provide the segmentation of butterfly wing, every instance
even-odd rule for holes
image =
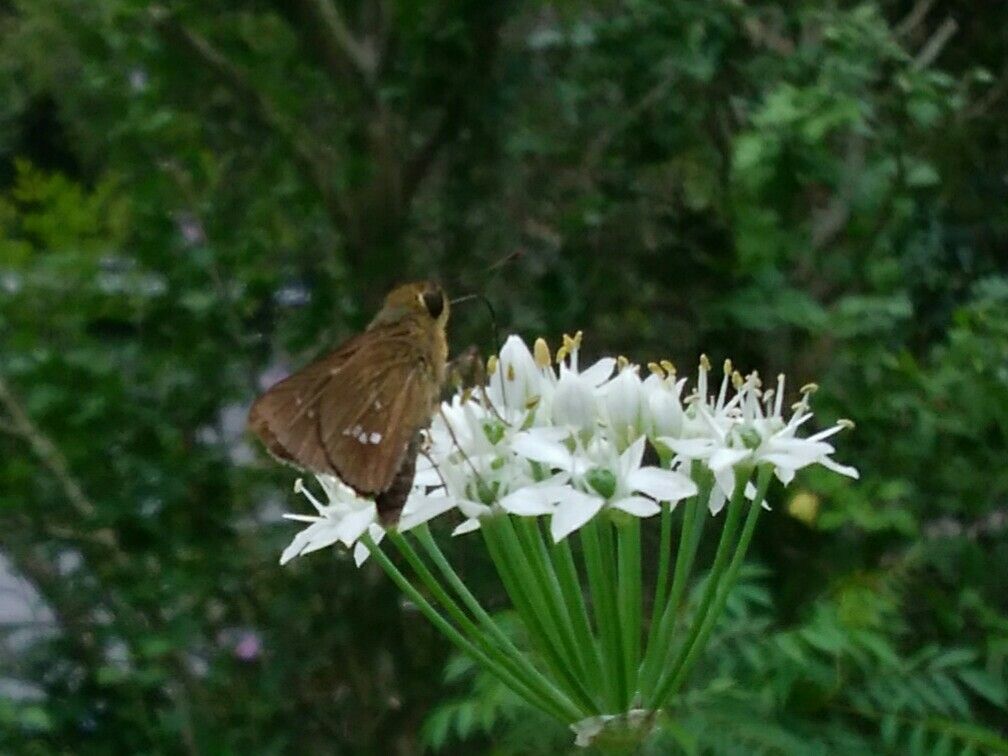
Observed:
[[[281,460],[310,471],[335,475],[363,495],[375,495],[390,487],[416,433],[429,422],[438,390],[435,372],[427,357],[419,350],[407,327],[400,323],[373,328],[347,342],[339,349],[280,382],[256,401],[250,412],[249,426],[264,442],[271,453]]]

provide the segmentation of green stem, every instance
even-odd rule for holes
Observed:
[[[583,594],[580,576],[567,538],[550,547],[566,605],[573,624],[577,643],[584,650],[590,689],[598,694],[603,694],[602,664],[598,643],[592,633]]]
[[[614,527],[608,517],[603,516],[595,520],[600,522],[598,530],[606,579],[606,585],[610,596],[609,603],[612,619],[612,631],[613,651],[616,657],[615,671],[618,675],[619,707],[623,709],[630,697],[629,684],[629,672],[626,668],[626,656],[623,643],[624,629],[621,623],[617,555],[613,531]]]
[[[416,528],[413,532],[431,559],[468,609],[492,637],[503,649],[505,654],[520,668],[520,672],[529,680],[529,684],[544,696],[570,711],[579,711],[566,695],[532,665],[527,656],[516,647],[513,642],[500,628],[498,624],[483,607],[458,575],[445,556],[431,534],[428,525],[424,523]]]
[[[654,688],[671,651],[671,641],[677,615],[693,565],[707,518],[707,504],[713,482],[709,474],[704,474],[698,463],[694,463],[693,479],[700,478],[698,494],[685,503],[684,512],[671,589],[661,613],[658,631],[654,640],[650,642],[646,650],[644,667],[642,673],[642,690],[646,698]]]
[[[712,568],[709,574],[686,641],[681,647],[674,660],[659,679],[649,708],[657,709],[661,707],[670,692],[672,683],[678,675],[682,666],[693,649],[700,634],[717,592],[722,575],[727,566],[730,552],[741,519],[742,509],[745,499],[744,491],[749,475],[749,471],[741,472],[736,469],[736,482],[732,497],[727,509],[726,518]]]
[[[640,659],[641,611],[641,576],[640,521],[637,517],[631,517],[629,521],[619,524],[617,528],[618,570],[618,594],[621,635],[624,663],[623,669],[626,676],[626,699],[624,703],[624,710],[631,708],[634,696],[637,691]]]
[[[756,495],[750,506],[739,542],[731,561],[718,588],[718,592],[712,608],[705,620],[701,633],[694,643],[688,655],[670,683],[668,696],[676,693],[689,674],[706,645],[723,611],[729,595],[743,563],[755,530],[756,523],[762,510],[761,505],[771,478],[773,468],[768,465],[759,469]]]
[[[565,615],[563,602],[558,589],[555,595],[551,590],[551,582],[542,558],[527,530],[528,523],[524,517],[502,517],[501,531],[509,545],[524,556],[515,565],[526,591],[539,615],[541,625],[546,628],[555,652],[561,663],[561,669],[571,686],[579,703],[587,706],[594,714],[600,711],[585,683],[584,674],[580,668],[578,652],[573,639],[573,630],[565,625]]]
[[[665,602],[668,577],[671,561],[672,508],[671,504],[662,504],[659,543],[659,561],[651,610],[648,637],[645,649],[650,649],[656,638]],[[647,660],[647,654],[644,661],[646,666]]]
[[[621,666],[622,652],[615,628],[617,624],[614,585],[606,569],[599,531],[602,526],[609,527],[606,523],[599,523],[598,518],[594,518],[578,530],[582,541],[587,575],[592,598],[592,607],[595,623],[601,643],[601,652],[604,676],[603,685],[611,711],[618,712],[623,699]]]
[[[577,642],[575,637],[574,624],[562,592],[559,581],[544,542],[536,520],[532,518],[517,517],[512,520],[517,537],[527,556],[527,564],[531,569],[535,582],[535,588],[539,591],[541,599],[549,611],[551,620],[557,629],[562,648],[565,658],[577,677],[584,683],[587,677],[587,649],[583,649]],[[587,693],[591,686],[585,685]]]
[[[587,714],[596,713],[596,706],[583,687],[582,683],[564,660],[557,630],[551,623],[548,611],[535,587],[535,579],[530,577],[525,555],[518,542],[507,515],[483,518],[481,530],[493,561],[507,593],[529,632],[530,638],[552,671],[556,682],[562,685],[564,692]]]
[[[554,706],[551,702],[542,700],[523,683],[498,662],[489,656],[464,636],[442,616],[436,609],[410,582],[395,566],[366,532],[360,539],[372,556],[398,587],[418,608],[435,627],[462,651],[470,656],[490,672],[497,676],[530,704],[547,712],[561,721],[570,722],[572,716],[580,716],[580,713],[569,712]]]

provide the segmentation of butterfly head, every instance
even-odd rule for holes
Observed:
[[[443,329],[446,325],[449,313],[449,302],[440,285],[431,281],[422,281],[402,285],[392,290],[387,296],[381,310],[372,322],[372,326],[385,323],[390,323],[408,317],[435,324]]]

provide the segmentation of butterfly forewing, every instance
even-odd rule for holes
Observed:
[[[334,474],[360,493],[371,496],[389,488],[416,433],[428,422],[436,396],[437,383],[425,356],[415,348],[416,338],[405,322],[376,327],[348,341],[342,348],[312,364],[278,384],[257,401],[250,414],[250,425],[276,457],[306,470]]]

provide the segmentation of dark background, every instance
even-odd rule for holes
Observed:
[[[584,329],[587,354],[619,353],[639,362],[668,356],[690,374],[700,351],[772,377],[783,368],[796,384],[817,380],[819,425],[849,416],[859,427],[838,439],[838,458],[862,470],[856,484],[811,471],[772,495],[746,573],[705,661],[654,748],[721,753],[1005,753],[1008,597],[1008,5],[938,0],[768,3],[725,0],[637,0],[623,3],[364,0],[165,0],[5,0],[0,6],[0,751],[19,753],[412,753],[434,745],[508,754],[566,749],[570,735],[522,710],[507,694],[456,659],[444,678],[448,649],[371,564],[360,571],[333,549],[279,568],[277,555],[296,529],[278,515],[302,507],[288,471],[270,463],[242,432],[247,404],[265,385],[361,328],[393,282],[436,275],[455,295],[480,290],[495,304],[499,329],[532,338]],[[481,306],[454,312],[451,347],[492,350],[491,322]],[[469,580],[494,604],[497,589],[475,539],[452,544]],[[493,263],[515,252],[521,258],[489,273]]]

